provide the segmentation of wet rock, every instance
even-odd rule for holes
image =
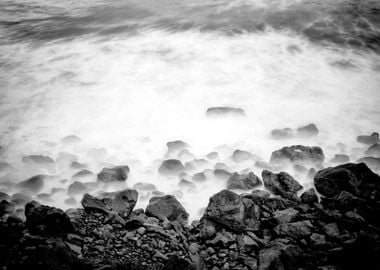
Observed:
[[[76,181],[69,185],[68,189],[68,193],[69,195],[73,195],[82,194],[87,191],[87,188],[83,183]]]
[[[375,143],[379,142],[379,133],[375,132],[374,132],[370,135],[362,135],[357,137],[357,141],[364,144],[371,145],[375,144]]]
[[[42,189],[44,184],[44,180],[49,176],[46,175],[37,175],[21,182],[16,186],[20,187],[23,190],[27,192],[38,192]]]
[[[178,185],[180,188],[184,188],[195,189],[196,188],[196,184],[193,183],[193,182],[183,179],[182,178],[178,184]]]
[[[232,155],[232,159],[236,162],[243,162],[251,159],[255,156],[254,155],[247,151],[238,149],[234,151]]]
[[[270,162],[274,164],[280,164],[284,162],[290,162],[299,164],[308,163],[322,163],[324,160],[324,156],[323,152],[321,148],[316,146],[312,147],[297,145],[288,147],[283,147],[282,149],[274,151],[271,156]]]
[[[0,205],[0,218],[4,216],[3,215],[14,213],[16,208],[15,209],[15,205],[13,203],[9,202],[6,200],[1,200]]]
[[[214,239],[210,240],[208,243],[212,245],[217,246],[228,247],[236,241],[236,239],[234,236],[234,235],[227,231],[223,230],[221,232],[217,233],[217,234]]]
[[[170,221],[178,221],[184,224],[186,224],[188,220],[188,214],[184,208],[180,203],[174,196],[170,195],[159,197],[152,197],[150,200],[145,212],[146,215],[156,217],[162,220],[168,219]]]
[[[262,173],[262,177],[264,184],[264,186],[272,192],[277,195],[279,195],[285,198],[294,199],[296,199],[297,195],[297,191],[301,190],[302,186],[291,176],[287,173],[285,172],[281,172],[277,174],[275,174],[269,171],[265,170]]]
[[[337,223],[333,222],[331,223],[329,223],[323,226],[323,232],[329,237],[333,239],[338,239],[340,235],[340,231],[339,231]]]
[[[185,169],[184,165],[179,160],[175,159],[167,159],[169,160],[164,160],[160,167],[159,168],[159,173],[165,175],[176,175],[184,171]]]
[[[216,232],[216,228],[215,223],[210,220],[203,218],[200,223],[200,227],[199,225],[200,231],[200,237],[204,239],[209,239],[215,236]]]
[[[231,191],[227,190],[223,190],[214,195],[209,199],[209,203],[205,211],[204,217],[226,227],[231,230],[236,231],[241,231],[244,227],[244,205],[241,197],[237,194]]]
[[[84,169],[76,173],[71,177],[73,178],[82,178],[92,176],[93,174],[92,172],[86,169]]]
[[[29,156],[24,156],[22,159],[23,162],[27,164],[36,164],[43,165],[50,164],[54,164],[54,160],[50,157],[41,155],[27,155]]]
[[[288,223],[284,223],[277,225],[274,229],[274,230],[278,236],[287,236],[291,238],[296,239],[302,238],[308,236],[312,233],[311,231],[312,225],[310,221],[297,221],[299,222]]]
[[[157,190],[156,186],[152,184],[144,182],[138,182],[140,183],[136,183],[133,187],[133,189],[135,189],[145,191],[152,191]]]
[[[374,144],[368,148],[365,152],[366,155],[369,155],[375,157],[380,157],[380,145],[379,143],[375,143],[377,144]]]
[[[240,116],[245,116],[245,114],[244,110],[240,108],[228,107],[211,107],[207,109],[206,114],[208,116],[221,116],[225,115]]]
[[[118,166],[110,168],[103,168],[103,169],[97,176],[98,181],[105,182],[107,183],[117,181],[115,182],[125,181],[127,178],[130,171],[129,167],[125,165],[126,166]]]
[[[218,152],[212,152],[208,154],[207,155],[206,157],[211,160],[214,160],[219,159],[219,155]]]
[[[364,163],[369,167],[372,169],[377,170],[379,170],[380,168],[380,156],[379,158],[375,157],[363,157],[356,161],[356,163]]]
[[[259,255],[259,263],[258,270],[265,270],[276,269],[280,270],[281,269],[285,269],[280,259],[284,245],[279,243],[273,246],[260,250]]]
[[[330,161],[333,163],[340,163],[338,164],[348,163],[350,160],[349,156],[344,154],[335,154],[334,158]]]
[[[169,257],[164,266],[163,269],[168,270],[179,270],[177,269],[186,270],[194,270],[196,269],[194,265],[189,262],[188,260],[181,258],[176,255]]]
[[[312,123],[305,126],[297,128],[296,130],[290,129],[292,128],[275,129],[271,131],[271,134],[274,139],[287,139],[297,137],[301,138],[317,136],[319,132],[317,126]]]
[[[82,142],[81,138],[75,135],[69,135],[61,139],[61,143],[66,144],[76,144]]]
[[[168,150],[169,151],[177,151],[188,148],[190,146],[187,143],[181,140],[174,140],[176,141],[171,141],[167,142],[167,145],[166,143]]]
[[[356,164],[352,163],[345,164],[335,167],[331,167],[320,171],[315,175],[314,182],[316,188],[319,193],[327,197],[332,197],[338,195],[342,191],[346,191],[360,197],[378,201],[380,198],[380,177],[374,173],[363,163]]]
[[[206,181],[207,179],[206,175],[202,172],[198,173],[197,173],[192,176],[192,179],[193,181],[202,182]]]
[[[215,177],[222,179],[229,179],[229,177],[233,174],[227,170],[223,169],[215,169],[214,172]]]
[[[67,199],[63,202],[69,205],[76,205],[77,203],[76,199],[72,197],[71,197]]]
[[[296,210],[292,208],[287,208],[289,209],[279,210],[275,211],[273,214],[273,219],[275,220],[276,224],[289,223],[295,221],[296,218],[299,212]]]
[[[262,190],[253,190],[251,194],[255,197],[259,198],[266,199],[270,197],[270,193],[266,191]]]
[[[85,169],[87,166],[85,164],[77,162],[78,161],[73,161],[70,166],[72,169]]]
[[[286,139],[293,138],[294,136],[294,131],[292,129],[288,128],[284,128],[282,129],[275,129],[271,131],[271,136],[275,139]]]
[[[307,126],[297,128],[297,135],[301,137],[310,137],[318,135],[318,131],[319,133],[317,126],[314,124],[313,123],[306,125]]]
[[[32,234],[44,235],[59,236],[65,235],[73,230],[73,226],[70,221],[69,217],[61,210],[53,207],[42,205],[35,201],[33,201],[26,204],[25,208],[26,224],[28,231]]]
[[[318,196],[317,196],[315,191],[314,188],[311,188],[302,193],[303,194],[299,197],[301,198],[301,202],[305,204],[312,205],[315,203],[318,203]]]
[[[0,201],[5,200],[10,200],[11,197],[6,193],[4,192],[0,192]]]
[[[259,177],[257,176],[252,172],[251,172],[247,174],[242,174],[234,173],[229,179],[227,183],[227,189],[241,189],[245,190],[254,188],[261,185],[261,181]]]

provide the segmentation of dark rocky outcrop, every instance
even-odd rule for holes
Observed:
[[[109,182],[120,181],[125,181],[128,177],[128,175],[130,171],[129,167],[125,165],[126,166],[118,166],[110,168],[103,168],[102,170],[97,176],[98,181],[109,183]]]
[[[291,176],[287,173],[285,172],[281,172],[277,174],[275,174],[269,171],[265,170],[262,173],[262,177],[264,184],[265,187],[272,192],[277,195],[279,195],[283,197],[284,198],[293,199],[293,200],[298,198],[297,196],[297,192],[302,189],[302,186]]]
[[[314,188],[311,188],[302,193],[303,194],[299,197],[301,198],[301,202],[306,204],[313,205],[314,203],[318,203],[318,196],[317,196],[315,191]]]
[[[217,116],[228,115],[245,116],[245,114],[244,110],[240,108],[228,107],[211,107],[207,109],[206,114],[208,116]]]
[[[259,186],[262,184],[260,178],[257,176],[252,172],[251,172],[247,174],[239,174],[235,172],[229,179],[227,183],[227,189],[241,189],[246,190],[254,188]]]
[[[167,159],[169,160],[164,160],[159,168],[159,173],[165,175],[176,175],[184,171],[185,169],[184,164],[183,166],[182,162],[176,159]]]
[[[152,197],[150,200],[145,212],[149,216],[155,217],[164,220],[166,219],[170,221],[178,221],[184,224],[186,224],[188,220],[188,214],[184,208],[176,198],[172,195],[166,195],[161,197]]]
[[[321,148],[316,146],[313,147],[298,145],[288,147],[283,147],[282,149],[274,151],[271,156],[270,162],[276,164],[285,162],[300,163],[316,163],[316,164],[324,162],[324,156],[323,152]]]
[[[361,135],[357,137],[357,141],[364,144],[371,145],[372,145],[379,142],[379,134],[380,133],[374,132],[370,135]]]

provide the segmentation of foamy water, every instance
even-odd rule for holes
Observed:
[[[315,39],[299,29],[299,25],[310,25],[323,16],[332,18],[325,4],[313,13],[310,8],[319,5],[318,1],[252,1],[185,2],[155,1],[113,3],[85,1],[63,3],[59,1],[18,1],[1,4],[8,7],[1,25],[1,34],[4,38],[0,46],[0,144],[3,148],[0,159],[13,167],[0,172],[1,190],[10,194],[17,191],[13,184],[39,173],[47,173],[56,177],[46,182],[41,193],[49,193],[52,187],[66,187],[75,180],[70,178],[76,171],[69,169],[67,160],[75,159],[86,164],[95,174],[108,164],[128,164],[132,171],[126,183],[118,186],[101,186],[97,190],[114,190],[140,182],[153,183],[160,191],[176,195],[190,213],[192,219],[199,217],[201,208],[206,206],[210,196],[226,186],[226,182],[211,177],[204,183],[198,183],[195,190],[180,190],[178,177],[165,177],[158,174],[158,168],[164,158],[168,141],[183,140],[192,147],[188,150],[198,158],[203,158],[210,152],[217,150],[220,154],[220,159],[188,172],[190,176],[207,168],[213,169],[216,162],[224,162],[234,171],[249,169],[260,176],[262,170],[254,166],[255,160],[268,161],[271,153],[285,145],[300,144],[322,146],[328,162],[336,153],[348,153],[353,161],[359,158],[366,147],[356,142],[356,136],[380,130],[380,58],[375,45],[340,43],[336,40]],[[270,136],[271,129],[289,127],[294,128],[314,122],[320,131],[318,136],[309,139],[273,140]],[[207,118],[205,113],[208,107],[229,106],[244,109],[246,117]],[[53,169],[22,164],[22,157],[31,154],[45,154],[57,161]],[[235,149],[248,150],[258,158],[242,163],[233,162],[229,157]],[[52,195],[51,205],[67,208],[63,201],[69,197],[65,190]],[[71,134],[79,136],[83,142],[73,145],[62,144],[61,139]],[[151,194],[141,192],[138,206],[145,207]],[[311,180],[302,175],[295,176],[306,187],[311,185]],[[274,20],[279,14],[283,14],[284,27],[277,27],[281,19]],[[93,148],[103,148],[95,158],[91,153]],[[336,143],[345,143],[346,149],[337,148]],[[70,159],[61,152],[76,155]],[[96,181],[95,175],[84,181]],[[249,14],[256,18],[254,24]],[[60,179],[69,179],[64,184]]]

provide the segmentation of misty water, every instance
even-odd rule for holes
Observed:
[[[326,157],[325,167],[334,155],[340,153],[348,154],[353,162],[362,156],[367,147],[355,141],[358,135],[380,130],[380,1],[239,0],[129,0],[123,1],[91,0],[1,0],[0,6],[0,191],[10,194],[18,192],[17,183],[37,174],[52,175],[39,193],[47,193],[44,203],[64,208],[79,206],[81,194],[75,197],[77,204],[67,205],[64,201],[69,198],[66,189],[76,179],[71,178],[78,170],[68,166],[75,160],[84,164],[95,174],[79,179],[84,182],[95,182],[97,173],[104,167],[112,165],[129,165],[131,172],[126,182],[116,185],[98,185],[91,193],[116,190],[141,182],[154,184],[160,192],[175,195],[188,211],[191,219],[198,218],[211,195],[226,187],[226,182],[215,178],[210,172],[218,162],[226,164],[231,172],[249,170],[260,176],[262,169],[255,166],[255,161],[268,161],[272,152],[286,145],[299,144],[322,147]],[[166,142],[181,139],[191,146],[179,157],[183,163],[202,158],[188,166],[187,175],[167,177],[157,173],[161,162],[168,157]],[[271,130],[284,127],[296,128],[314,122],[320,131],[317,137],[274,140],[270,135]],[[207,108],[218,106],[242,108],[246,116],[206,117]],[[181,177],[191,179],[192,174],[205,171],[209,179],[196,183],[196,189],[182,189],[177,185]],[[47,166],[27,164],[21,159],[27,155],[45,155],[54,159],[56,164]],[[230,156],[236,148],[252,152],[252,158],[243,162],[234,162]],[[137,207],[145,207],[153,192],[141,190]],[[312,184],[311,180],[289,168],[289,172],[306,187]],[[74,134],[82,140],[65,144],[62,138]],[[220,158],[208,159],[205,155],[216,150]],[[38,194],[28,194],[37,199]]]

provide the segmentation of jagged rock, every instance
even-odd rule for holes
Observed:
[[[196,186],[193,182],[183,179],[182,178],[178,184],[178,185],[180,188],[184,188],[195,189],[196,187]]]
[[[162,220],[168,219],[170,221],[178,221],[184,224],[186,224],[188,220],[188,214],[184,208],[180,203],[174,196],[170,195],[159,197],[152,197],[150,200],[145,212],[146,215],[156,217]]]
[[[233,234],[230,233],[230,232],[223,230],[221,232],[217,233],[217,234],[214,239],[210,240],[208,243],[215,246],[215,245],[217,246],[228,247],[236,241],[236,239]]]
[[[244,227],[244,205],[241,197],[237,194],[231,191],[227,190],[223,190],[214,195],[209,199],[209,203],[205,211],[204,217],[226,227],[231,230],[236,231],[241,231]]]
[[[275,211],[273,214],[273,218],[276,222],[276,224],[289,223],[295,221],[296,218],[299,212],[296,210],[292,208],[287,208],[289,209],[279,210]]]
[[[156,186],[152,184],[143,182],[138,182],[140,183],[136,183],[133,187],[133,189],[135,189],[145,191],[152,191],[157,190]]]
[[[280,270],[284,269],[284,267],[282,263],[280,258],[282,254],[282,251],[284,247],[284,245],[280,243],[276,243],[276,244],[270,247],[263,249],[260,250],[259,255],[259,261],[258,270],[267,270],[276,269]]]
[[[236,162],[243,162],[251,159],[255,156],[250,153],[250,152],[243,150],[238,149],[234,151],[232,155],[232,159]]]
[[[302,238],[308,236],[312,233],[311,230],[312,226],[311,222],[307,220],[308,221],[301,221],[290,223],[284,223],[277,225],[274,229],[274,230],[278,236],[287,236],[291,238],[296,239]]]
[[[13,203],[9,202],[6,200],[1,200],[0,205],[0,218],[4,215],[13,213],[15,210],[15,205]]]
[[[317,191],[324,196],[331,197],[338,195],[342,191],[346,191],[360,197],[378,201],[380,198],[380,177],[374,173],[363,163],[355,164],[349,163],[335,167],[331,167],[320,171],[315,175],[314,182]]]
[[[366,155],[369,155],[375,157],[380,157],[380,145],[379,143],[375,143],[377,144],[374,144],[368,148],[365,152]]]
[[[232,173],[224,169],[215,169],[214,171],[214,175],[218,178],[224,179],[228,179],[232,174]]]
[[[285,172],[281,172],[277,174],[275,174],[269,171],[265,170],[262,173],[262,177],[264,184],[265,187],[275,194],[284,197],[284,198],[295,199],[297,198],[297,191],[301,190],[302,186],[291,176],[287,173]]]
[[[39,192],[42,188],[44,184],[44,179],[45,179],[49,176],[45,175],[37,175],[21,182],[16,186],[20,187],[23,190],[29,192]]]
[[[334,158],[330,161],[333,163],[340,163],[338,164],[348,163],[350,160],[349,156],[344,154],[335,154]]]
[[[337,239],[340,235],[340,231],[339,231],[337,223],[333,222],[331,223],[329,223],[323,226],[323,232],[329,237],[333,239]]]
[[[200,234],[201,238],[205,239],[209,239],[215,236],[216,232],[216,228],[214,222],[211,221],[205,218],[203,218],[200,223]]]
[[[22,159],[23,162],[27,164],[37,164],[41,165],[54,164],[54,160],[51,158],[47,156],[39,155],[27,155],[29,156],[24,156]]]
[[[306,163],[322,163],[324,160],[324,156],[323,152],[321,148],[316,146],[312,147],[297,145],[288,147],[283,147],[282,149],[274,151],[271,156],[270,162],[274,164],[280,164],[284,162],[290,162],[299,164]]]
[[[97,176],[98,181],[106,182],[107,183],[117,181],[125,181],[127,178],[130,171],[129,167],[127,166],[115,166],[117,167],[107,168],[103,168],[103,169]]]
[[[206,115],[209,116],[217,116],[228,115],[245,116],[245,113],[243,109],[230,107],[211,107],[207,109]]]
[[[167,159],[169,160],[164,160],[160,167],[159,168],[159,173],[165,175],[176,175],[184,171],[185,169],[185,168],[181,162],[182,161],[180,161],[176,159]]]
[[[238,247],[245,250],[246,251],[250,252],[253,250],[257,251],[259,248],[259,244],[255,241],[249,236],[245,234],[241,234],[243,235],[238,235],[237,238]]]
[[[261,185],[261,181],[259,177],[257,176],[252,172],[251,172],[247,174],[239,174],[235,172],[229,179],[227,183],[227,189],[243,189],[245,190],[254,188]]]
[[[368,136],[369,135],[362,135],[357,137],[357,141],[361,143],[371,145],[376,143],[379,142],[379,134],[377,132],[373,132],[372,134]]]
[[[70,221],[69,217],[60,209],[43,205],[41,205],[35,201],[27,203],[25,207],[26,225],[28,229],[31,234],[46,235],[57,236],[61,236],[66,234],[73,230],[73,226]]]
[[[253,190],[251,194],[256,197],[266,199],[270,197],[270,193],[266,191],[262,190]]]
[[[318,203],[318,197],[315,192],[314,188],[311,188],[307,190],[299,197],[301,198],[301,202],[306,204],[313,205],[314,203]]]
[[[76,181],[69,185],[68,190],[68,194],[70,195],[74,195],[81,194],[87,191],[87,189],[86,185],[80,182]]]

